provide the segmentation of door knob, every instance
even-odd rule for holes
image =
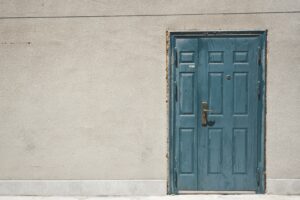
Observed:
[[[213,121],[208,121],[207,116],[208,118],[208,112],[213,112],[213,110],[209,110],[208,105],[208,103],[204,101],[202,102],[201,103],[201,110],[202,110],[201,114],[202,112],[201,116],[202,114],[201,119],[201,123],[203,127],[206,127],[207,125],[211,126],[214,125],[215,122]]]

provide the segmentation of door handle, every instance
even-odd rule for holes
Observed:
[[[204,112],[213,112],[213,110],[203,109]]]
[[[208,103],[204,101],[202,102],[201,103],[201,112],[202,110],[201,123],[203,127],[206,127],[208,125],[212,126],[212,124],[213,126],[215,122],[213,121],[208,121],[208,112],[213,112],[213,110],[209,110],[208,107]]]

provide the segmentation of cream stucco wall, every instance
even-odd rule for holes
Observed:
[[[271,181],[285,179],[297,181],[296,192],[300,187],[299,183],[300,175],[300,119],[300,12],[300,1],[295,0],[283,1],[195,1],[129,1],[125,3],[121,0],[111,1],[57,1],[16,1],[0,0],[0,160],[0,180],[44,179],[71,180],[91,179],[112,180],[116,179],[167,180],[167,140],[168,132],[166,96],[166,30],[196,30],[200,31],[235,30],[268,30],[267,103],[267,134],[266,157],[267,179]]]

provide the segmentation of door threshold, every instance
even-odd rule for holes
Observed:
[[[178,191],[178,194],[256,194],[256,191]]]

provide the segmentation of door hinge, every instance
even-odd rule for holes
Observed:
[[[179,163],[178,164],[177,158],[175,155],[174,162],[175,160],[174,171],[174,185],[177,191],[178,185],[178,167],[177,167]]]
[[[176,189],[178,187],[178,183],[177,170],[175,170],[174,177],[174,185]]]
[[[261,47],[258,47],[258,65],[261,65],[262,63],[262,58],[261,51]]]
[[[257,83],[257,97],[259,101],[261,98],[261,83],[259,80]]]
[[[176,68],[177,66],[177,62],[178,64],[177,57],[177,50],[175,47],[173,51],[173,57],[172,55],[173,59],[173,63],[172,63]]]
[[[257,187],[261,186],[260,185],[260,176],[261,178],[260,170],[258,167],[256,170],[256,175]]]
[[[176,103],[178,99],[178,90],[177,83],[175,80],[174,85],[174,96]]]

